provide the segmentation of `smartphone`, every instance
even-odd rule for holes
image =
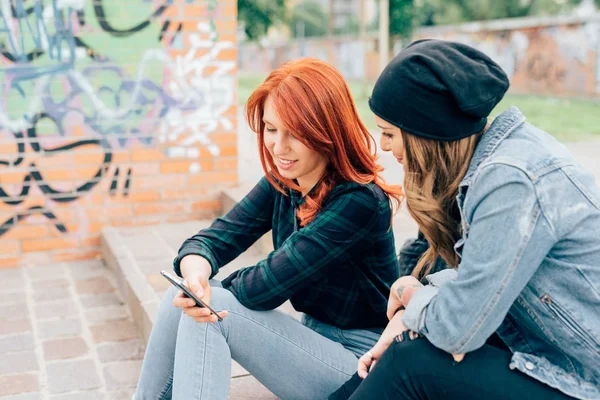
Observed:
[[[170,274],[163,269],[160,274],[164,277],[175,286],[179,289],[183,291],[184,295],[194,300],[198,307],[202,307],[207,308],[211,311],[212,314],[216,315],[219,321],[223,321],[223,320],[216,311],[212,309],[209,305],[205,303],[196,296],[183,284],[183,280]]]

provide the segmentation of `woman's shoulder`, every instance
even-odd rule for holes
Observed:
[[[352,198],[360,202],[365,206],[378,207],[385,205],[389,205],[389,199],[387,195],[377,184],[373,183],[364,184],[355,182],[341,182],[334,187],[325,202],[338,201],[343,201]]]

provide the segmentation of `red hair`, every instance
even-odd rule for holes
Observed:
[[[295,190],[301,190],[296,183],[281,176],[264,143],[264,128],[263,116],[266,99],[270,96],[274,109],[285,127],[310,149],[322,154],[327,159],[328,165],[324,176],[298,211],[302,227],[311,222],[319,211],[323,201],[337,183],[344,182],[354,182],[362,184],[375,183],[394,201],[394,211],[398,208],[403,196],[401,186],[387,185],[380,174],[383,169],[377,162],[375,141],[359,117],[350,91],[344,79],[334,66],[317,59],[305,58],[295,61],[287,62],[269,74],[265,81],[251,94],[246,105],[246,118],[252,130],[258,134],[258,143],[261,162],[267,178],[282,193],[287,194],[280,184]]]

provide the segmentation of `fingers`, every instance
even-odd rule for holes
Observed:
[[[369,369],[371,366],[374,360],[370,352],[366,352],[358,361],[358,375],[363,379],[367,377]]]
[[[464,358],[465,354],[452,354],[453,358],[457,363],[461,362]]]
[[[187,315],[199,323],[213,323],[218,321],[217,315],[211,314],[209,309],[197,307],[183,309],[183,313]],[[218,313],[221,318],[227,317],[229,311],[220,311]]]
[[[420,289],[423,286],[419,284],[421,286],[413,285],[409,286],[404,289],[401,300],[402,304],[406,305],[407,306],[409,304],[412,297],[416,291]]]
[[[204,295],[204,289],[200,281],[197,276],[192,276],[188,282],[188,279],[184,280],[183,284],[191,290],[193,294],[195,294],[198,298],[202,299]]]
[[[196,306],[196,304],[194,300],[184,295],[182,291],[180,290],[179,290],[173,299],[173,304],[175,307],[184,308],[192,307]]]

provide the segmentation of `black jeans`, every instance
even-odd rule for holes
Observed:
[[[494,400],[507,399],[530,400],[560,400],[572,398],[520,372],[509,368],[511,352],[493,339],[479,349],[466,355],[462,362],[456,364],[451,355],[435,347],[425,337],[411,341],[393,342],[364,381],[356,374],[338,390],[330,396],[328,400],[349,400],[429,399]]]

